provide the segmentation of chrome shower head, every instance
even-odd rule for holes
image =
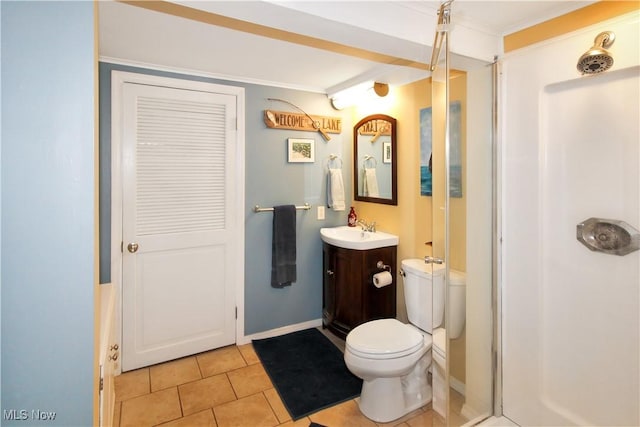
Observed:
[[[591,49],[581,56],[577,64],[577,69],[583,74],[595,74],[608,70],[613,64],[613,58],[605,48],[609,48],[613,43],[615,39],[615,34],[610,31],[606,31],[597,35],[594,41],[594,44]]]

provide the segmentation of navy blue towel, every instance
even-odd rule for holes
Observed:
[[[272,255],[271,286],[278,288],[291,285],[291,283],[296,281],[296,210],[294,205],[274,206],[273,223],[272,246]]]

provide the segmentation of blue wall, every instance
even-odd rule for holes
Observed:
[[[1,215],[2,314],[2,411],[25,410],[29,422],[3,419],[3,425],[43,425],[88,426],[92,424],[93,399],[94,285],[94,19],[94,2],[13,2],[1,1],[2,96]],[[56,420],[38,422],[31,419],[32,410],[56,411]]]
[[[321,318],[322,298],[322,246],[319,234],[319,228],[346,223],[346,212],[326,211],[326,221],[316,220],[316,205],[326,204],[326,164],[329,154],[334,153],[342,156],[347,205],[352,199],[351,180],[352,123],[347,115],[332,109],[326,95],[295,90],[191,76],[105,63],[100,63],[100,183],[101,193],[101,283],[109,282],[110,190],[110,138],[111,70],[135,72],[245,87],[246,122],[245,205],[244,212],[245,228],[245,333],[250,334]],[[283,290],[270,287],[271,233],[272,213],[253,213],[253,207],[257,204],[266,207],[283,204],[299,204],[310,203],[314,208],[309,211],[297,211],[297,282]],[[292,106],[266,98],[279,98],[293,103],[311,114],[342,117],[342,134],[330,134],[331,140],[327,143],[319,133],[269,129],[263,122],[264,109],[297,112]],[[287,138],[308,138],[315,140],[315,163],[287,163]]]
[[[2,183],[2,131],[1,133],[2,125],[2,77],[2,47],[2,7],[0,4],[0,242],[2,242],[2,229],[1,225],[2,209],[2,199],[1,195]],[[2,407],[2,374],[1,376],[2,368],[2,344],[1,340],[2,322],[1,310],[2,302],[2,259],[2,246],[0,243],[0,410]],[[2,425],[1,417],[0,419],[0,425]]]

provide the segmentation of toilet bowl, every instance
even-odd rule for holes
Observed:
[[[431,369],[433,381],[432,384],[433,389],[432,408],[442,417],[446,417],[446,400],[447,394],[446,383],[446,375],[447,339],[455,339],[459,338],[463,331],[465,322],[466,296],[466,278],[464,273],[454,270],[450,270],[447,286],[449,302],[448,306],[451,311],[447,320],[449,323],[446,329],[442,327],[436,328],[433,332],[432,359],[433,361]]]
[[[347,335],[345,351],[345,362],[350,371],[364,381],[358,404],[363,414],[376,422],[388,422],[401,417],[411,411],[423,406],[431,400],[431,389],[427,381],[427,372],[431,362],[431,336],[410,325],[402,323],[395,319],[380,319],[365,323],[355,328]]]
[[[446,338],[446,332],[444,328],[437,328],[433,333],[432,358],[433,362],[431,367],[433,388],[432,407],[440,416],[445,417],[446,409]]]

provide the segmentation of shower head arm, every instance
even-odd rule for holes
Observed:
[[[598,34],[594,40],[594,44],[593,48],[610,48],[613,43],[615,39],[615,34],[610,31],[606,31]]]

